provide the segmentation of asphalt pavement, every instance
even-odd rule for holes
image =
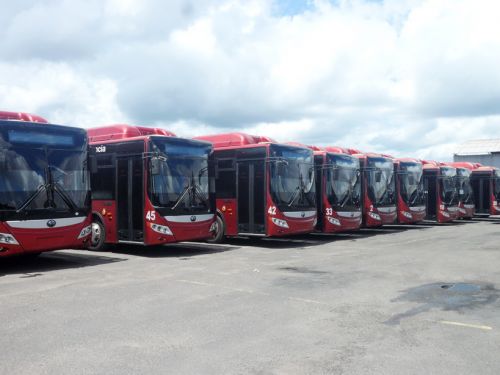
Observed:
[[[233,239],[222,245],[188,243],[150,248],[124,246],[105,253],[69,250],[46,253],[35,259],[13,258],[0,260],[0,374],[406,374],[500,374],[500,219],[486,219],[447,225],[394,226],[339,235],[311,235],[282,239]]]

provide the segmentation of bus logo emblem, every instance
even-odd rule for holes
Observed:
[[[190,217],[191,222],[197,221],[196,220],[196,215],[195,217],[194,215]]]
[[[46,224],[47,224],[47,226],[51,228],[55,226],[56,225],[56,221],[52,219],[48,220]]]

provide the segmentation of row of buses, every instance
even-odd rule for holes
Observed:
[[[472,163],[444,163],[363,152],[349,148],[308,146],[294,142],[278,143],[269,138],[239,133],[222,134],[185,139],[163,129],[125,125],[116,125],[93,128],[87,130],[50,124],[41,117],[22,113],[0,112],[0,256],[19,254],[38,254],[45,251],[67,248],[88,248],[101,251],[114,244],[158,245],[180,241],[201,240],[218,243],[228,236],[284,236],[311,232],[332,233],[397,223],[409,224],[427,220],[443,223],[458,219],[469,219],[476,215],[500,215],[500,170]]]

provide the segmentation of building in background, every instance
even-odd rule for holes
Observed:
[[[458,146],[453,156],[455,162],[476,162],[486,166],[491,166],[500,168],[500,139],[490,139],[488,140],[474,140],[468,141]]]

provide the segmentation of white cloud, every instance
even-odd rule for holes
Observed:
[[[306,143],[334,144],[401,155],[448,159],[455,144],[469,138],[500,137],[500,69],[500,24],[496,19],[500,6],[496,0],[388,0],[377,2],[360,0],[316,1],[301,14],[280,16],[268,0],[232,0],[195,2],[190,0],[106,1],[60,0],[24,1],[5,7],[0,18],[4,25],[0,35],[2,45],[0,69],[0,107],[7,109],[37,112],[56,122],[65,122],[83,126],[122,121],[171,127],[174,132],[187,136],[235,130],[261,133],[283,141],[296,140]]]

